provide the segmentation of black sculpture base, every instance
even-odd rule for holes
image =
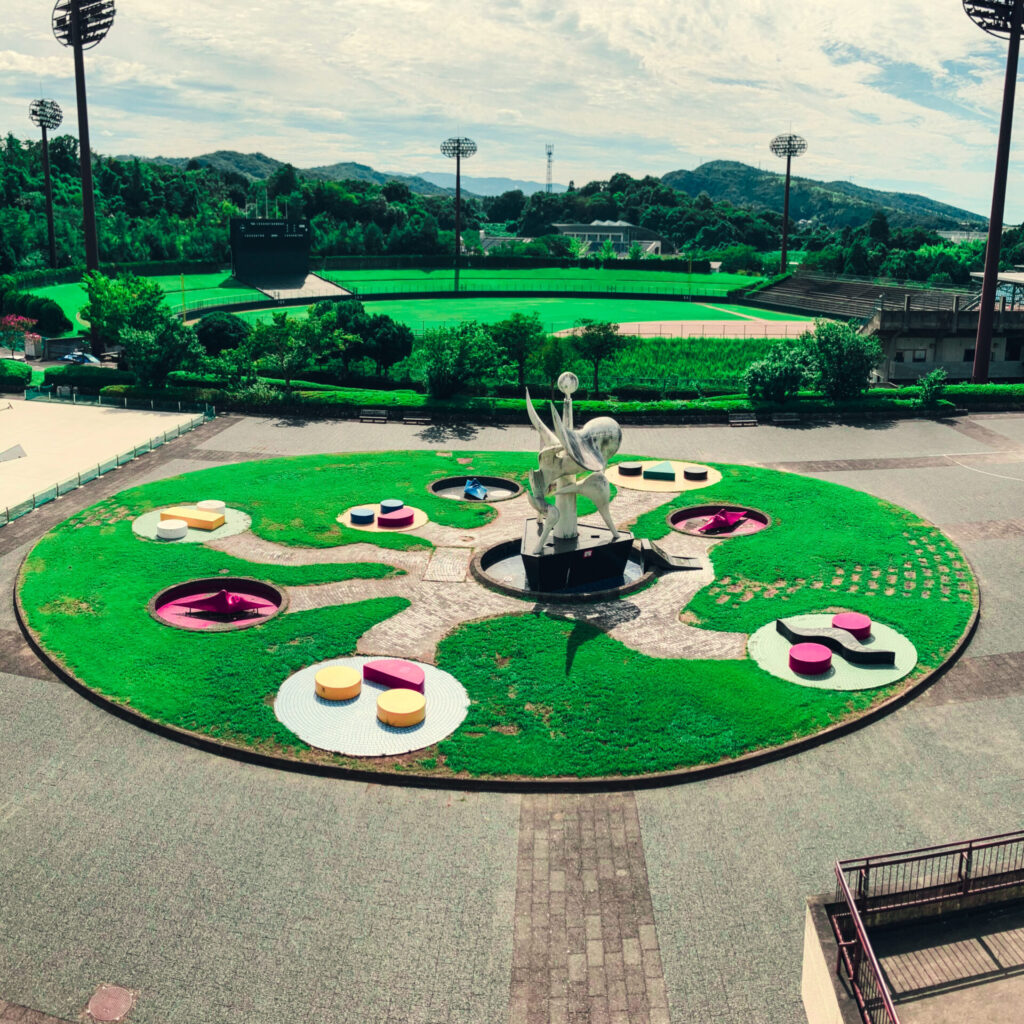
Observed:
[[[534,591],[556,591],[597,581],[622,579],[633,548],[634,539],[632,533],[620,532],[618,539],[613,540],[611,531],[606,528],[580,525],[577,538],[565,539],[550,536],[539,554],[533,554],[542,529],[542,524],[537,518],[526,520],[521,545],[521,555],[530,589]]]

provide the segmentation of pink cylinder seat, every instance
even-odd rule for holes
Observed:
[[[872,623],[868,616],[860,613],[846,612],[834,615],[832,619],[832,627],[839,629],[843,629],[859,640],[865,640],[870,636]]]
[[[363,665],[363,677],[366,681],[383,685],[389,688],[401,688],[414,690],[420,693],[425,693],[425,674],[422,667],[402,659],[380,659],[367,662]]]
[[[400,528],[410,526],[414,524],[414,511],[407,508],[403,508],[398,510],[387,512],[383,512],[377,515],[377,526],[384,528]]]
[[[821,644],[810,642],[805,642],[791,646],[789,653],[789,667],[793,672],[803,675],[823,675],[831,669],[832,653],[829,648]]]

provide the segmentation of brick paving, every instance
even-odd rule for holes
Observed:
[[[512,1024],[669,1024],[668,1003],[635,797],[632,793],[562,796],[529,794],[521,797],[510,999]]]

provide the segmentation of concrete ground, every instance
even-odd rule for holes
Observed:
[[[995,415],[955,421],[819,428],[625,428],[628,450],[653,456],[757,463],[824,476],[902,503],[943,526],[961,545],[980,575],[984,608],[979,632],[964,658],[930,690],[881,722],[807,753],[729,777],[658,790],[610,794],[522,796],[438,793],[319,779],[233,763],[164,740],[112,717],[53,679],[20,640],[8,598],[0,613],[0,1021],[76,1019],[98,984],[120,984],[138,993],[130,1019],[148,1024],[236,1022],[573,1022],[797,1024],[804,1018],[799,995],[805,896],[829,889],[833,860],[1018,828],[1024,747],[1024,596],[1020,568],[1024,545],[1024,416]],[[128,485],[227,461],[309,452],[432,446],[521,450],[535,444],[530,429],[310,423],[227,417],[220,419],[0,530],[0,584],[9,591],[19,562],[42,532],[77,509]]]
[[[110,407],[70,405],[63,403],[4,398],[0,402],[0,453],[19,444],[26,456],[0,462],[0,509],[16,506],[31,497],[97,466],[195,418],[194,414],[127,410]]]

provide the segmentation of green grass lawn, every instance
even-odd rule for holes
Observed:
[[[318,660],[350,654],[363,631],[407,607],[406,598],[382,598],[278,616],[265,624],[235,633],[188,633],[159,625],[147,615],[145,603],[159,588],[200,575],[243,574],[286,585],[376,576],[389,572],[387,548],[427,543],[413,536],[368,534],[339,527],[333,517],[345,507],[394,495],[425,509],[439,523],[469,529],[493,517],[493,509],[434,498],[425,489],[431,479],[460,472],[522,476],[536,462],[534,453],[462,453],[466,466],[432,452],[385,452],[272,460],[217,467],[126,491],[72,517],[42,538],[28,557],[19,592],[30,624],[46,647],[90,687],[159,721],[290,756],[317,757],[273,715],[272,698],[287,675]],[[671,660],[642,655],[583,622],[562,621],[525,602],[522,614],[463,624],[440,643],[437,663],[462,681],[472,701],[467,719],[451,737],[396,764],[438,772],[525,776],[635,774],[718,761],[814,732],[886,698],[896,687],[844,694],[793,685],[765,673],[749,660]],[[834,484],[774,471],[725,465],[722,482],[641,516],[633,531],[639,536],[662,537],[669,508],[700,501],[749,503],[774,517],[770,530],[717,545],[712,555],[717,578],[681,610],[686,621],[704,629],[750,632],[778,616],[839,607],[863,611],[905,633],[919,649],[918,674],[947,658],[970,619],[977,591],[961,553],[938,530],[902,508]],[[370,542],[380,546],[380,564],[327,563],[304,567],[252,564],[200,545],[169,546],[137,539],[129,521],[144,510],[200,495],[220,495],[252,516],[254,533],[280,543],[307,548]]]
[[[688,274],[669,271],[571,267],[499,271],[483,269],[467,269],[460,272],[460,283],[463,287],[493,290],[567,289],[620,291],[721,296],[736,288],[753,286],[760,278],[731,274]],[[453,270],[375,269],[371,270],[332,270],[321,272],[325,278],[359,291],[380,291],[385,289],[418,291],[452,288],[454,283]]]
[[[186,304],[191,305],[200,302],[213,302],[254,301],[264,296],[259,291],[246,285],[223,273],[185,274]],[[81,326],[82,320],[76,319],[79,311],[87,302],[86,290],[79,282],[28,289],[33,293],[52,299],[58,303],[65,314],[76,326]],[[158,275],[149,278],[160,285],[166,294],[169,307],[176,312],[182,309],[181,280],[180,275]]]

